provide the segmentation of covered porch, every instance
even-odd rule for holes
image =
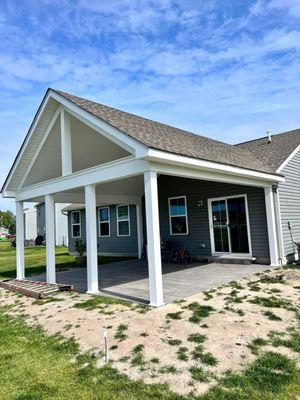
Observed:
[[[216,287],[234,280],[239,280],[267,269],[266,265],[256,264],[230,264],[213,262],[211,263],[203,263],[196,262],[186,265],[162,264],[164,299],[165,303],[190,296]],[[146,260],[128,260],[102,265],[98,267],[98,274],[99,294],[117,297],[143,303],[149,303],[149,287],[148,266]],[[74,290],[80,292],[86,292],[87,281],[86,270],[79,268],[56,273],[56,277],[57,283],[66,283],[74,285]],[[31,280],[46,281],[46,274],[33,276]]]

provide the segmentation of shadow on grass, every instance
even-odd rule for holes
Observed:
[[[25,270],[25,276],[28,277],[34,275],[39,275],[45,273],[46,273],[46,268],[45,264],[40,266],[26,267]],[[73,260],[69,262],[59,263],[56,264],[56,272],[62,271],[67,269],[76,268],[76,264]],[[13,268],[8,270],[4,270],[0,272],[0,279],[3,278],[1,279],[15,278],[16,276],[16,272]]]

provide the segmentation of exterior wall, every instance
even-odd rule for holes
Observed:
[[[45,237],[45,204],[43,203],[36,205],[37,215],[37,235],[41,235],[41,236]]]
[[[197,180],[168,176],[161,175],[158,180],[160,220],[160,232],[162,240],[169,240],[174,242],[176,246],[184,248],[194,257],[201,258],[211,257],[211,249],[209,225],[208,199],[218,197],[243,194],[247,194],[250,225],[250,230],[252,246],[252,255],[256,258],[257,262],[269,262],[269,251],[265,204],[264,190],[260,188]],[[168,197],[186,196],[189,233],[188,235],[170,235],[168,201]],[[197,206],[200,200],[203,202],[202,206]]]
[[[26,209],[24,212],[24,230],[25,240],[34,240],[37,236],[37,212],[36,208],[29,208],[31,209]]]
[[[281,172],[285,177],[285,182],[279,184],[279,195],[280,209],[282,228],[282,235],[284,251],[284,256],[289,260],[294,252],[293,242],[292,241],[291,232],[295,241],[300,242],[300,152],[297,152],[293,158],[288,162]],[[288,225],[289,221],[291,224],[291,231],[289,230]]]
[[[63,208],[68,204],[64,203],[55,204],[55,218],[56,240],[56,245],[59,246],[64,245],[68,246],[68,216],[61,213],[62,208]],[[46,204],[42,203],[36,206],[37,214],[36,225],[37,223],[37,235],[42,235],[45,239],[45,228],[46,224],[45,219],[45,205]]]
[[[129,256],[137,256],[138,252],[138,246],[136,216],[136,209],[135,205],[129,205],[130,221],[130,236],[126,237],[117,237],[117,225],[116,206],[112,205],[110,208],[110,237],[99,237],[99,223],[97,223],[97,237],[98,253],[104,255]],[[81,218],[81,238],[72,238],[71,229],[71,212],[68,213],[68,221],[69,243],[69,250],[72,254],[75,250],[75,244],[76,240],[86,241],[86,229],[85,210],[79,210]],[[97,222],[98,220],[98,207],[97,209]]]

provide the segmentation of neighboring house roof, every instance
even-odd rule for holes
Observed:
[[[277,171],[282,164],[293,152],[300,144],[300,129],[296,129],[291,131],[285,132],[271,136],[271,142],[268,141],[268,137],[265,137],[237,144],[236,143],[236,147],[242,149],[250,151],[254,156],[259,158],[263,163],[273,169],[273,171]]]
[[[53,91],[80,107],[86,111],[97,117],[148,147],[172,153],[210,161],[268,173],[274,173],[274,169],[264,163],[250,152],[232,145],[215,140],[164,124],[116,109],[60,91],[55,90]]]

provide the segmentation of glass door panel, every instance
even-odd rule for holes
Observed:
[[[240,197],[236,198],[231,198],[227,199],[228,221],[231,245],[231,253],[242,253],[246,254],[249,253],[249,247],[248,234],[247,223],[246,206],[244,197]]]
[[[212,201],[211,205],[212,211],[212,216],[213,232],[214,238],[215,252],[230,252],[229,243],[228,226],[227,219],[226,200],[218,200],[216,201]]]

